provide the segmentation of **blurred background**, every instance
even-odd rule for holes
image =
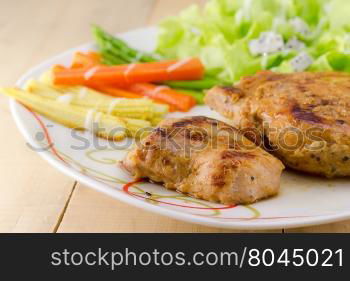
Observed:
[[[160,18],[176,13],[191,3],[204,3],[204,0],[118,0],[0,0],[0,60],[2,65],[6,65],[6,70],[1,72],[1,83],[13,84],[23,71],[46,59],[67,49],[92,40],[89,26],[93,23],[97,23],[111,32],[116,33],[147,25],[155,24]]]

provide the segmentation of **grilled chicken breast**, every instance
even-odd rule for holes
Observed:
[[[272,196],[278,193],[281,173],[284,167],[280,161],[263,150],[241,135],[238,130],[222,122],[209,118],[197,116],[188,118],[170,119],[164,121],[132,151],[127,155],[122,164],[127,170],[137,178],[148,178],[155,182],[164,183],[166,188],[178,191],[200,199],[227,204],[246,204],[255,202],[260,199]]]
[[[238,128],[249,138],[259,145],[263,145],[283,161],[285,165],[297,170],[313,174],[329,177],[350,176],[350,75],[343,73],[307,73],[279,74],[268,71],[263,71],[254,76],[243,78],[240,83],[232,87],[215,87],[206,94],[206,102],[211,108],[232,120],[232,124]]]

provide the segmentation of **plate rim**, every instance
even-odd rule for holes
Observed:
[[[334,214],[319,216],[314,216],[303,218],[300,222],[296,221],[272,221],[267,224],[262,224],[257,221],[250,221],[247,223],[248,220],[240,221],[225,221],[206,218],[183,212],[153,205],[134,198],[121,192],[117,193],[112,192],[112,188],[107,188],[107,185],[98,181],[71,168],[56,158],[48,151],[36,152],[52,166],[64,174],[81,183],[97,191],[128,204],[151,212],[156,214],[191,223],[224,229],[243,230],[270,230],[295,228],[325,224],[345,220],[350,218],[350,211],[337,212]],[[24,82],[32,76],[32,73],[37,72],[48,65],[51,65],[60,58],[68,55],[77,50],[90,47],[94,44],[90,42],[69,49],[49,58],[26,71],[16,82],[16,86],[22,86]],[[26,126],[22,121],[18,110],[23,106],[11,98],[9,102],[10,110],[16,125],[26,141],[31,145],[36,146],[37,142],[32,136]],[[138,33],[155,32],[156,28],[152,26],[133,29],[122,33],[118,33],[119,36],[125,36],[134,33]]]

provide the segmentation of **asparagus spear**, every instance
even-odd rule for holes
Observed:
[[[92,26],[92,31],[97,44],[103,56],[103,60],[109,64],[114,64],[115,60],[121,62],[120,64],[125,63],[125,64],[133,62],[153,62],[159,60],[153,55],[144,53],[130,47],[122,40],[109,34],[96,25]]]
[[[122,40],[118,38],[111,35],[98,26],[94,25],[92,28],[92,30],[95,40],[102,55],[102,63],[109,65],[127,64],[137,62],[150,62],[159,61],[159,57],[157,55],[149,54],[144,53],[130,47]],[[220,82],[210,77],[206,77],[202,80],[192,81],[171,81],[164,83],[169,86],[175,88],[180,88],[190,90],[202,90],[209,89],[218,84],[220,84]]]
[[[204,98],[205,94],[201,91],[197,91],[184,89],[175,89],[180,93],[194,97],[196,100],[197,104],[204,104]]]
[[[209,89],[221,83],[215,79],[209,77],[205,77],[205,78],[201,80],[187,81],[170,81],[163,83],[171,87],[175,88],[179,88],[191,90],[202,90]]]

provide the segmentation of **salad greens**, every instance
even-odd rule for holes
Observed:
[[[242,76],[254,74],[257,70],[268,69],[283,72],[287,72],[307,70],[312,71],[350,71],[350,23],[349,19],[350,9],[350,1],[344,0],[210,0],[203,9],[194,5],[183,11],[179,16],[167,18],[160,24],[157,47],[157,52],[162,56],[168,58],[183,58],[191,56],[198,56],[206,67],[207,75],[219,80],[224,83],[230,83],[238,81]],[[282,47],[280,40],[281,36],[283,38]],[[270,44],[279,44],[274,46]]]

